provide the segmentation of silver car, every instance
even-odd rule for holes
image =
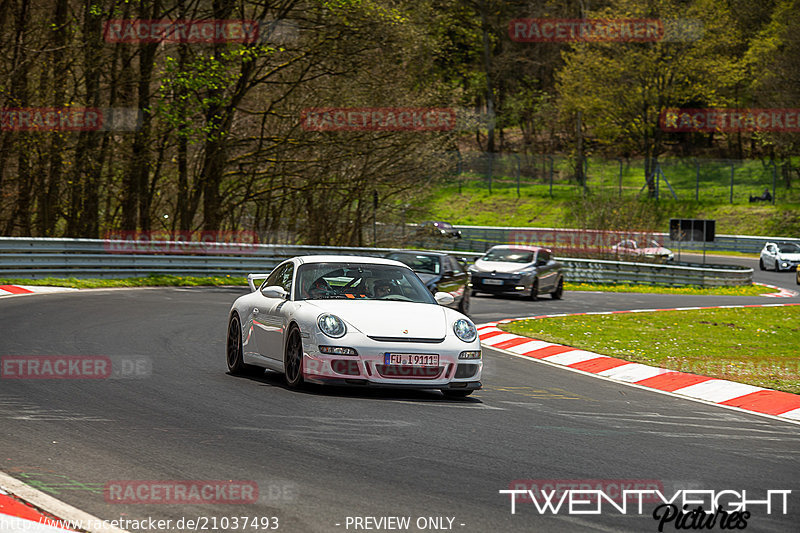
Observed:
[[[784,271],[796,269],[800,263],[800,245],[792,242],[767,242],[761,251],[759,265],[761,270],[765,270],[769,269],[777,271]]]

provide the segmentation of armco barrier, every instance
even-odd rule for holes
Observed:
[[[553,235],[557,239],[563,239],[564,244],[569,244],[574,238],[569,234],[580,234],[592,232],[587,230],[517,227],[491,227],[459,225],[455,227],[462,232],[462,239],[451,243],[458,249],[463,250],[484,251],[497,244],[509,244],[515,241],[514,236],[530,232]],[[722,251],[749,253],[759,253],[766,242],[784,241],[800,243],[799,238],[756,236],[716,235],[714,242],[679,242],[670,240],[668,233],[655,232],[646,234],[674,252],[681,250],[706,250],[707,252]],[[556,245],[553,251],[560,253]],[[611,233],[626,233],[624,232],[607,232]],[[642,232],[627,232],[633,234]]]
[[[691,285],[707,287],[752,285],[753,269],[729,265],[707,265],[687,263],[669,264],[642,263],[571,258],[559,258],[565,267],[565,279],[572,282],[583,283],[623,283],[668,286],[682,286]]]
[[[73,239],[0,237],[0,278],[93,277],[101,278],[131,277],[158,274],[197,276],[244,276],[249,273],[268,272],[284,259],[299,255],[332,254],[382,256],[397,250],[390,248],[331,247],[291,245],[165,242],[143,242]],[[567,258],[558,258],[565,266],[566,281],[582,282],[631,283],[672,286],[692,285],[710,286],[748,285],[752,283],[753,269],[726,265],[672,264],[658,264]],[[482,255],[475,252],[455,251],[455,255],[472,259]]]

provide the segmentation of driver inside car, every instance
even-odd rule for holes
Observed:
[[[306,291],[309,298],[313,299],[317,299],[322,298],[330,294],[331,289],[327,282],[322,276],[316,279]]]
[[[379,280],[375,282],[374,287],[375,298],[381,298],[390,295],[394,293],[394,289],[390,281],[386,280]]]

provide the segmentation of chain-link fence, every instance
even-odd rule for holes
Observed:
[[[645,161],[640,158],[623,158],[613,159],[590,157],[583,159],[583,184],[576,177],[577,160],[561,155],[472,152],[454,153],[447,155],[452,161],[451,182],[460,188],[477,186],[491,191],[512,188],[530,195],[568,196],[585,188],[589,191],[622,197],[643,197],[649,194],[645,180]],[[800,157],[778,160],[743,160],[680,158],[660,158],[655,168],[654,193],[658,199],[692,200],[734,203],[800,203]]]

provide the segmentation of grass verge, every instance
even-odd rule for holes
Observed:
[[[0,285],[24,285],[81,288],[113,288],[175,286],[248,286],[246,277],[216,276],[202,277],[153,275],[145,277],[110,279],[50,278],[36,279],[0,279]],[[565,283],[565,290],[669,294],[755,296],[766,293],[774,292],[774,290],[761,286],[704,288],[696,287],[660,287],[644,285],[626,285]]]
[[[144,277],[111,279],[48,278],[36,279],[0,279],[0,285],[22,285],[82,288],[114,288],[137,287],[180,286],[248,286],[246,277],[216,276],[208,276],[202,277],[186,276],[153,275]]]
[[[624,293],[674,294],[685,295],[713,295],[736,296],[757,296],[776,292],[777,290],[760,285],[703,288],[694,286],[682,287],[664,287],[644,285],[609,284],[579,283],[566,282],[564,286],[565,290],[570,291],[619,292]]]
[[[800,305],[779,307],[716,309],[560,317],[518,321],[498,326],[508,332],[577,348],[630,361],[800,394],[800,355],[796,349],[800,344]]]

